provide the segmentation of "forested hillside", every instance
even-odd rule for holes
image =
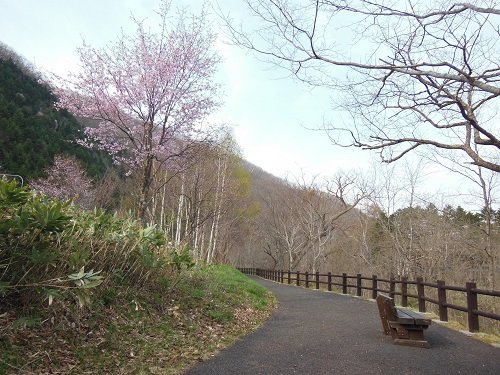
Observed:
[[[445,279],[449,282],[461,283],[467,280],[475,280],[486,287],[496,288],[500,276],[498,261],[500,250],[500,211],[493,208],[491,204],[484,206],[473,212],[446,204],[440,207],[430,202],[419,201],[416,196],[407,197],[408,187],[406,180],[385,190],[375,181],[367,181],[365,176],[348,173],[341,173],[329,179],[304,183],[300,181],[284,181],[263,176],[262,171],[254,179],[253,197],[259,204],[260,210],[253,227],[252,248],[258,247],[256,252],[247,253],[242,263],[257,267],[264,266],[273,269],[346,272],[353,274],[418,277],[422,276],[429,280]],[[384,197],[391,197],[393,204],[387,204]]]
[[[102,176],[109,163],[103,153],[92,152],[74,142],[81,137],[82,126],[66,111],[57,111],[54,107],[55,97],[47,85],[41,83],[39,75],[22,58],[18,56],[7,47],[0,44],[0,171],[4,173],[17,174],[28,180],[41,176],[45,168],[49,167],[53,162],[55,155],[61,154],[72,155],[82,162],[88,174],[93,177]]]

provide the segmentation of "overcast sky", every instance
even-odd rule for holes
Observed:
[[[223,107],[213,116],[212,121],[230,124],[244,156],[247,160],[280,177],[297,176],[301,174],[328,176],[339,170],[356,169],[373,169],[373,160],[377,160],[376,155],[367,151],[334,147],[324,132],[308,129],[321,127],[324,120],[340,115],[332,112],[332,105],[335,101],[334,93],[319,89],[311,89],[287,76],[285,72],[274,69],[237,47],[226,44],[222,33],[217,41],[216,47],[224,59],[217,76],[224,90]],[[158,4],[158,0],[0,0],[0,40],[22,55],[40,69],[64,75],[77,67],[76,48],[81,46],[83,40],[96,47],[103,46],[115,39],[122,29],[126,33],[133,33],[135,29],[129,15],[134,14],[138,19],[151,18]],[[431,167],[424,170],[422,180],[427,182],[427,196],[437,191],[457,194],[457,179],[451,178],[437,168]],[[220,7],[236,19],[249,22],[242,0],[219,0]],[[188,6],[197,14],[204,1],[198,0],[173,0],[173,6]],[[214,29],[220,30],[217,19],[214,15]],[[434,182],[428,185],[429,178]]]

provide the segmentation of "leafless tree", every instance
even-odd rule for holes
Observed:
[[[314,180],[306,183],[303,178],[301,183],[297,185],[299,201],[297,209],[300,218],[302,231],[304,237],[303,244],[305,252],[306,266],[315,272],[333,255],[334,243],[338,242],[340,235],[346,230],[345,219],[369,193],[352,172],[339,172],[322,184],[317,184]]]
[[[234,43],[256,52],[267,60],[290,71],[298,78],[310,84],[340,89],[338,96],[343,95],[340,107],[348,111],[351,118],[348,124],[337,123],[325,125],[332,142],[344,146],[353,146],[379,152],[383,161],[390,163],[418,148],[432,147],[449,151],[458,150],[464,157],[464,161],[500,173],[499,103],[500,89],[500,7],[496,0],[477,0],[472,3],[457,3],[447,0],[435,1],[335,0],[246,0],[250,14],[260,21],[255,29],[238,25],[228,16],[223,16],[229,38]]]
[[[494,219],[494,208],[499,203],[498,198],[500,186],[499,174],[478,166],[464,166],[457,163],[455,159],[446,155],[433,156],[433,160],[439,163],[447,169],[456,174],[459,174],[471,182],[471,190],[466,198],[471,200],[466,202],[480,207],[483,218],[480,229],[482,234],[481,239],[475,243],[475,247],[479,248],[488,260],[488,266],[490,270],[489,279],[489,285],[495,290],[499,271],[498,259],[500,258],[500,246],[498,246],[498,226]]]

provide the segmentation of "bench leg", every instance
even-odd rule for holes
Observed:
[[[423,328],[419,327],[413,327],[409,329],[403,325],[391,323],[391,334],[395,344],[408,346],[412,346],[426,348],[430,348],[429,343],[425,340],[423,332]]]
[[[430,344],[425,340],[419,340],[401,339],[396,339],[395,338],[394,343],[400,345],[416,347],[425,348],[430,348]]]

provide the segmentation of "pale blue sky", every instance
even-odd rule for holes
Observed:
[[[341,116],[332,111],[333,93],[322,89],[311,89],[286,76],[286,72],[273,69],[237,47],[225,44],[221,34],[216,45],[224,60],[217,77],[224,87],[223,106],[211,119],[216,122],[224,122],[233,126],[235,136],[245,159],[280,177],[297,176],[303,172],[307,175],[332,175],[340,169],[373,169],[373,159],[377,159],[376,155],[367,151],[334,147],[324,132],[305,129],[321,127],[323,120]],[[77,67],[76,50],[84,40],[94,46],[103,46],[116,39],[122,28],[126,34],[135,30],[130,18],[131,12],[139,19],[151,17],[158,4],[158,0],[0,0],[0,40],[11,47],[41,69],[62,74]],[[426,188],[426,194],[432,194],[436,191],[456,193],[458,179],[450,184],[450,177],[435,167],[425,169],[423,181],[431,179],[433,183]],[[237,19],[250,22],[241,0],[219,0],[220,7]],[[196,13],[204,1],[198,0],[173,0],[173,6],[188,6]],[[214,30],[220,29],[214,16]]]

